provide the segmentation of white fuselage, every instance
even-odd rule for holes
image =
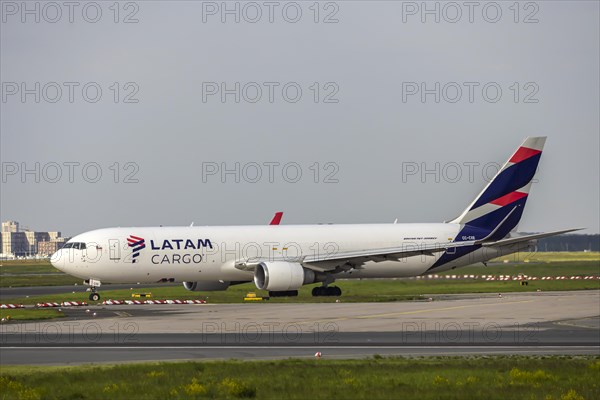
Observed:
[[[71,239],[68,243],[85,243],[85,249],[75,248],[63,248],[51,257],[53,265],[67,273],[85,279],[93,279],[108,283],[150,283],[163,281],[252,281],[253,272],[234,267],[237,262],[255,259],[270,259],[301,260],[305,256],[374,249],[404,247],[408,249],[438,243],[447,243],[456,240],[462,225],[445,223],[426,224],[304,225],[264,226],[168,227],[141,227],[100,229],[81,234]],[[433,270],[429,270],[444,252],[438,252],[392,260],[368,261],[358,267],[336,273],[336,278],[381,278],[408,277],[437,272],[491,259],[500,255],[517,251],[518,247],[497,249],[481,248],[438,266]],[[130,244],[139,239],[143,239],[143,246]]]

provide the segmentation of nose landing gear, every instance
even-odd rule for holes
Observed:
[[[92,287],[92,293],[90,293],[89,298],[90,301],[94,301],[96,302],[100,300],[100,294],[95,291],[95,287]]]
[[[91,292],[89,296],[89,300],[91,301],[95,301],[96,302],[100,300],[100,295],[97,291],[97,287],[101,286],[101,282],[97,280],[91,279],[83,281],[85,282],[83,283],[90,286],[90,288]]]

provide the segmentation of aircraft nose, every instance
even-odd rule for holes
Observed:
[[[65,261],[62,253],[62,249],[60,249],[53,253],[50,259],[52,266],[62,271],[64,268]]]

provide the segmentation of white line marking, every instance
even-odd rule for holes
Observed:
[[[290,349],[301,350],[314,347],[322,349],[405,349],[409,350],[420,349],[521,349],[525,350],[532,349],[575,349],[579,348],[586,349],[600,349],[600,345],[594,345],[588,346],[584,345],[566,346],[547,345],[533,346],[509,346],[496,346],[492,345],[486,346],[456,346],[452,345],[444,346],[413,346],[409,345],[399,346],[324,346],[316,344],[315,345],[299,346],[213,346],[209,345],[201,346],[91,346],[3,346],[3,350],[12,349],[30,350],[51,349],[61,350],[74,349],[97,350],[116,349],[122,350],[141,349],[145,350],[152,349],[163,349],[167,350],[176,349]]]

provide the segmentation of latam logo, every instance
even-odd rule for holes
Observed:
[[[139,255],[141,250],[145,248],[145,241],[143,238],[132,235],[130,235],[127,239],[129,247],[133,248],[132,259],[132,263],[136,263],[136,259]]]
[[[164,239],[161,244],[160,241],[155,242],[154,240],[150,240],[150,246],[152,250],[189,250],[187,249],[199,250],[203,248],[214,248],[210,240],[211,239],[199,239],[195,240],[187,239]]]

